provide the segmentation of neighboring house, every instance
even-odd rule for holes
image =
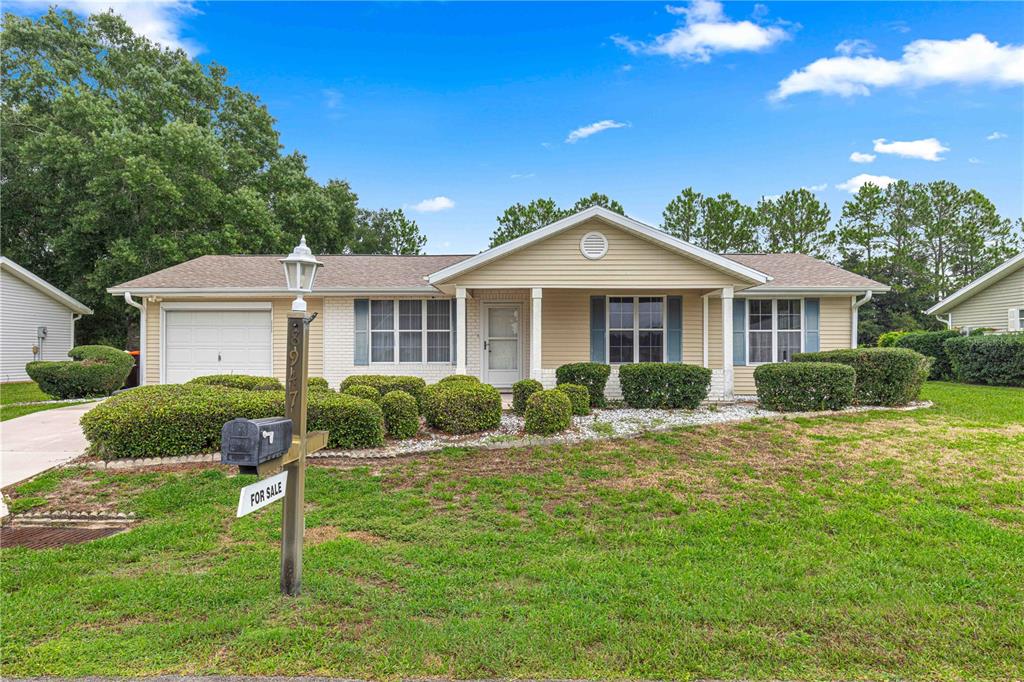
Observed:
[[[502,388],[530,376],[552,387],[558,365],[590,360],[614,365],[608,395],[619,396],[617,364],[638,361],[687,362],[712,368],[714,397],[754,393],[753,371],[756,364],[787,359],[794,352],[855,346],[857,308],[873,294],[887,291],[889,287],[801,254],[718,255],[644,224],[596,206],[519,238],[476,255],[381,256],[347,255],[318,257],[324,263],[307,302],[318,318],[311,328],[309,371],[336,386],[347,375],[364,373],[419,375],[430,382],[452,373],[469,373]],[[277,256],[205,256],[108,289],[143,309],[145,383],[181,382],[198,375],[226,372],[285,375],[285,317],[291,301]]]
[[[0,257],[0,382],[28,381],[25,365],[34,360],[68,360],[67,353],[74,346],[75,322],[83,315],[92,313],[91,309],[34,274],[5,257]]]
[[[928,309],[927,314],[946,315],[946,326],[968,332],[979,327],[1003,332],[1024,330],[1024,251],[985,274]]]

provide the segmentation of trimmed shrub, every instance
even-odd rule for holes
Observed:
[[[944,348],[944,343],[949,339],[959,337],[960,333],[955,330],[944,330],[929,332],[922,331],[904,334],[895,341],[894,347],[909,348],[933,359],[929,376],[930,380],[949,380],[953,378],[952,371],[948,357]]]
[[[571,425],[573,408],[572,403],[567,393],[558,389],[538,391],[530,396],[525,413],[525,429],[528,433],[546,435],[564,431]]]
[[[575,415],[585,416],[590,414],[590,398],[588,389],[584,386],[576,384],[566,384],[558,385],[556,390],[562,391],[569,397],[572,407],[572,413]]]
[[[427,384],[422,378],[413,376],[393,375],[353,375],[344,379],[339,389],[342,393],[349,387],[355,385],[364,385],[371,386],[377,389],[381,396],[393,390],[401,390],[411,395],[416,399],[420,412],[423,413],[423,395]]]
[[[482,382],[476,377],[471,375],[457,374],[453,374],[444,377],[437,382],[442,384],[455,383],[460,383],[479,384]]]
[[[921,388],[929,373],[931,360],[913,350],[902,348],[873,348],[872,347],[794,354],[793,362],[835,362],[853,367],[856,373],[854,400],[857,404],[893,406],[904,405],[917,399]]]
[[[388,393],[381,399],[381,404],[386,432],[389,436],[399,439],[406,439],[414,437],[419,429],[419,413],[416,401],[411,395],[403,391],[396,390]]]
[[[450,434],[464,434],[496,428],[501,424],[501,396],[497,389],[488,384],[459,381],[438,383],[428,386],[424,394],[424,411],[426,420],[429,425]]]
[[[852,404],[855,390],[856,372],[850,365],[827,362],[812,362],[760,364],[754,372],[757,394],[761,405],[767,409],[781,411],[839,410]]]
[[[246,375],[217,374],[193,378],[186,383],[190,385],[198,385],[221,386],[246,390],[272,390],[281,391],[285,389],[280,381],[273,377]]]
[[[382,397],[380,393],[376,388],[367,385],[355,384],[344,389],[343,394],[370,400],[379,404],[381,403]]]
[[[963,336],[946,340],[944,349],[950,361],[952,374],[956,381],[967,383],[1012,386],[1024,386],[1024,332],[984,336]]]
[[[92,452],[106,459],[175,456],[215,451],[219,449],[221,428],[225,422],[237,417],[258,418],[284,415],[284,391],[252,391],[213,386],[183,384],[144,386],[114,396],[83,415],[81,423]],[[351,448],[375,447],[383,444],[383,417],[380,407],[371,401],[331,392],[319,391],[308,394],[308,430],[328,430],[330,447]]]
[[[711,380],[711,369],[692,365],[676,363],[638,363],[619,366],[619,379],[624,401],[629,406],[635,408],[677,408],[696,409],[707,396]]]
[[[330,385],[326,379],[321,377],[309,377],[307,385],[309,391],[331,391]]]
[[[610,365],[590,362],[564,364],[556,369],[556,381],[558,385],[565,384],[575,384],[584,386],[588,389],[591,407],[605,407],[607,403],[605,397],[605,387],[611,371]]]
[[[107,396],[123,386],[134,365],[134,358],[126,352],[112,347],[99,345],[86,345],[73,348],[67,353],[72,360],[64,361],[34,361],[26,364],[26,372],[43,392],[58,399],[82,398]]]
[[[878,339],[877,344],[878,347],[893,347],[897,345],[896,342],[902,337],[912,332],[907,331],[890,331],[881,334]]]
[[[524,415],[529,397],[534,393],[543,390],[543,386],[539,381],[532,379],[524,379],[514,383],[512,388],[513,396],[512,407],[515,414],[520,415]]]

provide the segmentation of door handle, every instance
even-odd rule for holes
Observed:
[[[222,360],[220,351],[219,353],[218,351],[218,362],[220,362]]]
[[[484,341],[484,350],[488,350],[489,353],[489,345],[487,341]]]

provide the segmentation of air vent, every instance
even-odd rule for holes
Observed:
[[[606,255],[608,248],[608,243],[606,237],[601,233],[596,231],[585,234],[580,241],[580,251],[587,259],[599,259]]]

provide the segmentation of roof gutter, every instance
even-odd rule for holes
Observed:
[[[131,292],[125,291],[123,296],[126,303],[140,311],[139,342],[139,355],[137,375],[139,386],[145,385],[146,374],[145,369],[145,362],[147,355],[146,348],[147,326],[147,314],[145,305],[133,300]]]
[[[873,296],[873,291],[869,289],[859,301],[855,295],[852,300],[851,337],[851,348],[858,348],[859,315],[859,308],[870,301]]]

